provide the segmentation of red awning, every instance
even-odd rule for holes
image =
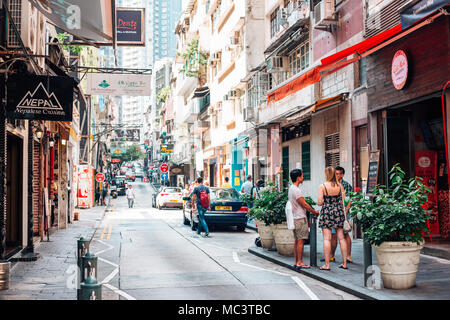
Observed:
[[[355,53],[360,54],[372,48],[390,38],[402,31],[400,23],[390,29],[387,30],[381,33],[367,39],[355,45],[336,53],[321,60],[322,66],[328,65],[339,61]]]

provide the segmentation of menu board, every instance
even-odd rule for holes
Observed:
[[[374,190],[376,187],[378,179],[379,168],[380,152],[379,150],[370,152],[369,161],[368,175],[367,188],[366,193],[371,194]]]

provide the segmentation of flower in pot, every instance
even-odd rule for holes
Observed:
[[[354,192],[351,199],[352,203],[350,213],[356,223],[361,225],[364,235],[364,239],[374,246],[383,281],[384,287],[394,289],[406,289],[414,286],[420,258],[420,251],[423,247],[424,237],[429,231],[427,226],[428,212],[425,205],[428,200],[428,193],[432,192],[423,183],[422,179],[417,177],[406,180],[404,171],[396,164],[389,172],[390,186],[377,186],[373,193],[373,201],[367,197]]]

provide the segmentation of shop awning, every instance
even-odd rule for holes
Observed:
[[[324,68],[345,58],[351,55],[356,54],[361,54],[388,39],[401,32],[402,31],[400,23],[392,28],[365,40],[359,43],[325,58],[321,60],[322,66]]]
[[[348,96],[348,93],[342,93],[340,94],[326,99],[318,100],[314,105],[314,112],[317,112],[339,104],[342,102],[346,101]]]
[[[401,24],[401,28],[405,29],[411,26],[419,21],[423,20],[438,10],[444,7],[449,4],[448,0],[425,0],[415,1],[411,0],[399,9],[400,13]]]

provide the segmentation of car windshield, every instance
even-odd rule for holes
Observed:
[[[113,184],[116,185],[116,184],[119,185],[123,185],[125,181],[125,178],[120,178],[116,177],[113,181]]]
[[[181,193],[181,189],[179,188],[166,188],[162,191],[164,192],[173,193]]]
[[[239,194],[235,189],[229,188],[222,188],[220,189],[211,189],[210,192],[211,196],[211,200],[217,199],[224,200],[230,200],[239,201],[240,199]]]

